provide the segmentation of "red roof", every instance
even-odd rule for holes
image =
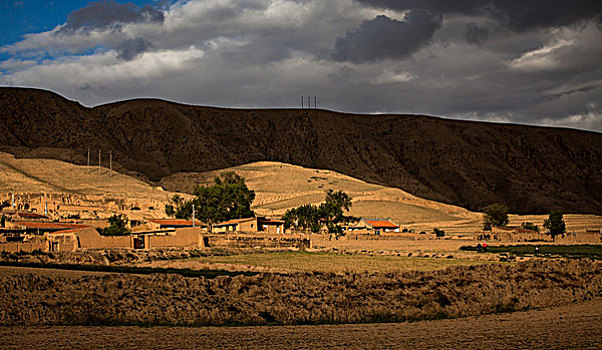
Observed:
[[[258,221],[260,222],[258,223],[265,224],[284,224],[284,221],[271,219],[262,219]]]
[[[21,217],[26,218],[43,218],[47,219],[48,218],[47,216],[35,213],[23,212],[18,212],[20,213],[16,213]]]
[[[389,220],[371,219],[367,219],[362,221],[366,222],[366,223],[374,228],[389,228],[396,229],[400,227]]]
[[[235,219],[222,222],[216,225],[217,226],[225,226],[236,225],[240,223],[250,221],[255,219],[253,218],[244,218],[242,219]]]
[[[82,228],[69,229],[52,232],[48,233],[51,234],[62,234],[73,233],[78,232],[89,228],[82,227]]]
[[[166,226],[193,226],[193,221],[191,220],[179,219],[149,219],[146,221],[153,223]],[[196,226],[204,226],[206,225],[202,223],[197,220],[195,223]]]
[[[12,222],[16,225],[22,226],[28,229],[68,229],[85,228],[89,228],[93,226],[83,224],[61,223],[56,223],[34,222]]]

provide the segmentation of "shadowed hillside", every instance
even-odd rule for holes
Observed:
[[[367,181],[400,188],[415,195],[476,210],[495,202],[505,203],[516,213],[536,213],[558,208],[568,212],[602,212],[602,134],[572,130],[450,120],[424,116],[398,115],[350,115],[321,110],[237,110],[191,106],[156,100],[134,100],[87,108],[47,91],[15,88],[0,88],[0,149],[22,157],[49,157],[85,164],[87,147],[93,149],[93,163],[97,162],[96,149],[102,149],[105,162],[109,149],[113,152],[114,166],[121,171],[139,174],[155,182],[173,173],[214,170],[261,160],[285,162],[314,168],[331,169]]]

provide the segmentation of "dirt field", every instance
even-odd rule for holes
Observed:
[[[127,348],[182,349],[205,348],[265,349],[286,348],[298,349],[341,348],[411,348],[424,349],[428,348],[483,349],[489,348],[504,349],[598,349],[602,347],[602,298],[594,301],[541,310],[447,320],[441,320],[394,324],[252,327],[76,327],[0,327],[0,348],[22,349],[29,348],[51,349],[56,348]]]

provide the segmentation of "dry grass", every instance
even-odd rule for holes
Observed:
[[[349,214],[360,217],[389,217],[398,222],[406,225],[424,223],[454,222],[475,219],[478,215],[462,208],[420,198],[398,189],[372,184],[329,170],[310,169],[278,162],[257,162],[225,169],[237,172],[245,178],[248,186],[256,192],[256,198],[253,209],[263,215],[281,215],[289,208],[309,203],[317,204],[323,201],[327,189],[343,190],[353,198],[353,206]],[[213,178],[224,170],[201,173],[177,173],[163,179],[161,183],[170,188],[176,188],[180,191],[190,191],[198,184],[209,184]]]
[[[427,271],[440,270],[452,266],[465,266],[485,263],[472,260],[437,258],[404,257],[398,256],[334,254],[330,253],[290,252],[274,252],[272,253],[257,253],[222,256],[210,256],[174,262],[165,261],[157,262],[150,266],[187,268],[204,267],[223,267],[225,263],[232,269],[245,270],[251,268],[259,268],[264,271],[291,272],[349,273],[394,273],[412,271]]]
[[[385,324],[308,325],[249,327],[70,327],[59,326],[51,327],[0,327],[0,348],[23,348],[32,349],[63,348],[86,349],[102,348],[121,349],[263,349],[272,350],[276,343],[279,348],[344,349],[558,349],[599,349],[602,336],[602,313],[602,299],[589,302],[562,306],[548,309],[465,318],[406,323]]]
[[[482,229],[482,214],[466,210],[462,208],[420,198],[398,189],[371,184],[333,171],[312,169],[276,162],[256,162],[219,171],[200,173],[177,173],[162,179],[161,184],[184,191],[190,191],[197,185],[210,183],[214,176],[226,170],[236,171],[246,179],[250,188],[256,191],[256,199],[252,207],[259,215],[280,216],[289,208],[309,203],[320,203],[324,198],[324,192],[329,188],[346,191],[352,198],[354,203],[350,214],[359,217],[389,217],[405,228],[430,232],[436,227],[445,230],[447,235],[470,236]],[[117,173],[110,178],[106,167],[99,172],[95,166],[89,168],[51,159],[15,159],[12,155],[0,152],[0,193],[7,193],[12,189],[18,192],[41,193],[75,193],[87,195],[103,195],[108,197],[125,198],[158,206],[160,213],[134,213],[138,216],[161,216],[163,206],[173,193],[167,192],[132,177]],[[567,230],[573,232],[602,226],[602,216],[566,214]],[[510,215],[510,225],[519,225],[523,222],[533,222],[541,226],[546,215]]]
[[[115,172],[109,177],[109,170],[105,166],[99,170],[96,166],[80,166],[57,160],[49,159],[17,159],[12,155],[0,152],[0,192],[8,192],[12,189],[16,192],[23,192],[36,193],[40,192],[51,193],[74,193],[86,195],[102,195],[123,197],[142,198],[150,201],[155,200],[163,201],[168,197],[169,193],[129,176]]]
[[[140,276],[129,274],[113,274],[70,278],[38,276],[34,274],[0,275],[0,325],[253,325],[394,322],[468,316],[552,306],[594,299],[602,297],[602,279],[601,266],[588,260],[560,261],[556,260],[503,265],[499,264],[451,267],[445,270],[422,272],[355,274],[338,275],[334,274],[299,273],[287,275],[273,274],[258,274],[254,276],[217,277],[213,279],[184,277],[179,275],[163,274]]]

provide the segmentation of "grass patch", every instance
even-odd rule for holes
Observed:
[[[190,260],[208,263],[216,263],[238,265],[249,265],[257,267],[271,268],[280,270],[306,272],[343,273],[381,273],[413,271],[431,271],[459,265],[464,266],[488,263],[487,262],[457,259],[412,257],[369,255],[358,255],[306,252],[274,252],[268,253],[245,254],[225,256],[211,256]]]
[[[596,260],[602,260],[602,246],[598,245],[511,245],[491,246],[491,245],[487,247],[486,253],[508,253],[520,256],[531,255],[547,257],[580,258],[588,258]],[[462,246],[459,250],[468,251],[478,251],[477,246]],[[539,252],[536,253],[535,248],[539,247]]]
[[[17,262],[1,261],[0,266],[39,268],[56,269],[65,270],[84,271],[101,272],[148,275],[157,273],[164,274],[177,274],[186,277],[203,277],[211,279],[220,276],[235,276],[239,275],[250,276],[256,275],[258,273],[245,271],[245,272],[205,269],[200,270],[173,268],[136,267],[128,266],[94,265],[66,264],[48,263],[26,262]]]

